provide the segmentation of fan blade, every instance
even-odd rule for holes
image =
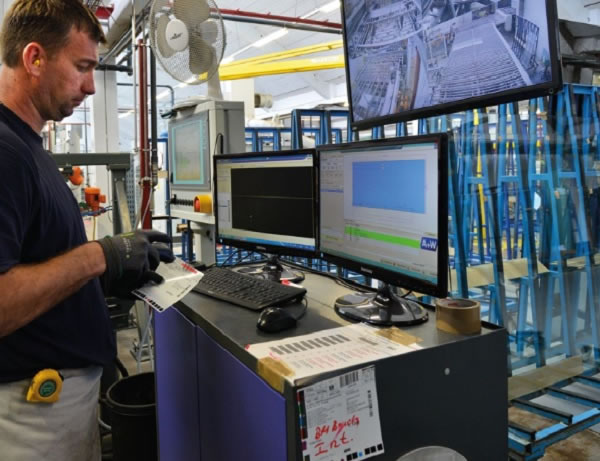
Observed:
[[[210,8],[206,0],[175,0],[173,6],[174,15],[185,23],[191,33],[192,29],[196,27],[208,19],[210,15]]]
[[[205,21],[200,27],[200,33],[203,39],[210,44],[214,43],[218,36],[218,25],[216,21],[212,20]]]
[[[166,29],[169,22],[169,19],[167,15],[162,15],[157,18],[156,37],[156,42],[159,52],[163,57],[168,58],[172,56],[176,52],[168,44],[166,38]]]
[[[189,63],[190,71],[194,74],[199,75],[210,71],[216,61],[216,55],[214,49],[197,34],[192,34],[190,38],[189,57]]]

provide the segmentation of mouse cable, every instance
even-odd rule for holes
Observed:
[[[302,300],[304,305],[304,309],[302,311],[299,316],[295,317],[296,321],[300,319],[306,314],[308,307],[308,302],[305,296]]]

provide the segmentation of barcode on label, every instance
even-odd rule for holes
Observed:
[[[359,379],[359,371],[354,371],[347,374],[340,376],[340,387],[343,387],[351,384],[358,381]]]

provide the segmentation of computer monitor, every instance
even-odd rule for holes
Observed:
[[[210,157],[208,112],[204,112],[170,123],[170,139],[172,184],[178,188],[189,188],[198,191],[207,191],[211,190]]]
[[[272,279],[302,280],[301,275],[283,268],[277,259],[278,255],[315,257],[317,249],[317,219],[316,202],[317,192],[315,151],[311,149],[302,150],[224,155],[214,156],[217,242],[272,255],[267,264],[258,271]]]
[[[342,0],[347,83],[353,127],[358,129],[395,122],[415,119],[543,95],[559,88],[561,83],[561,66],[557,51],[558,25],[555,0]]]
[[[350,295],[336,300],[336,311],[345,316],[378,324],[412,324],[427,320],[427,313],[415,303],[408,304],[391,289],[390,285],[438,297],[447,296],[448,253],[447,134],[438,134],[317,147],[319,162],[319,227],[319,250],[322,257],[340,266],[383,282],[376,295]]]

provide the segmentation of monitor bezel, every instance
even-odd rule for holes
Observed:
[[[323,158],[321,152],[345,150],[350,149],[413,144],[435,142],[438,146],[438,254],[437,261],[438,279],[436,284],[431,283],[408,275],[395,272],[376,266],[353,260],[349,257],[344,257],[328,252],[321,247],[321,239],[319,243],[319,254],[321,258],[347,269],[386,283],[424,294],[439,297],[447,297],[448,282],[448,148],[449,136],[445,133],[434,134],[347,143],[316,147],[319,161]],[[318,220],[320,220],[321,208],[319,208]],[[323,204],[320,199],[319,207]],[[321,178],[319,174],[319,186]]]
[[[201,112],[196,114],[171,121],[168,128],[169,132],[169,159],[171,168],[170,181],[172,185],[178,189],[206,192],[211,190],[212,186],[211,182],[212,176],[211,168],[210,125],[207,112]],[[202,167],[204,170],[204,177],[203,181],[193,180],[176,180],[177,169],[175,144],[176,138],[176,130],[184,126],[194,124],[201,124],[205,123],[206,133],[206,155],[201,159]]]
[[[562,63],[559,53],[559,44],[558,22],[556,0],[545,0],[547,16],[552,78],[549,82],[524,87],[456,101],[377,117],[370,118],[358,121],[354,120],[352,90],[348,54],[348,42],[346,38],[346,27],[345,10],[346,0],[341,0],[341,14],[343,29],[343,42],[349,114],[352,131],[359,131],[378,126],[421,119],[433,116],[446,115],[466,110],[480,108],[543,96],[554,93],[562,88]]]
[[[304,149],[262,152],[250,152],[234,154],[219,154],[213,156],[214,201],[215,223],[215,238],[217,243],[271,255],[284,256],[317,257],[319,245],[318,198],[318,160],[316,150],[311,148]],[[315,246],[313,250],[276,245],[264,244],[259,244],[251,242],[229,238],[224,238],[219,236],[218,198],[217,163],[220,160],[239,159],[270,156],[271,157],[289,157],[301,154],[310,154],[313,158],[313,195],[314,223]]]

